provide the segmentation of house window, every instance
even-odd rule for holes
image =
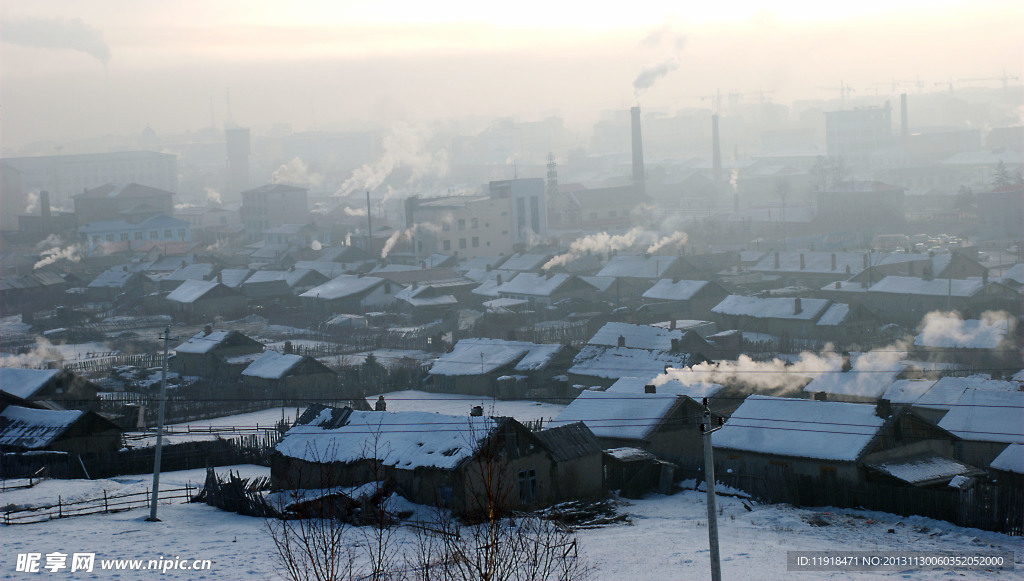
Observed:
[[[438,501],[440,507],[446,508],[451,506],[452,498],[452,487],[450,486],[440,485],[442,486],[438,486]]]
[[[479,237],[474,236],[473,238],[472,236],[472,247],[477,248],[479,247]]]
[[[163,235],[165,239],[169,239],[172,238],[172,230],[168,229],[163,230]]]
[[[537,487],[536,470],[524,470],[519,472],[519,483],[520,501],[524,504],[528,504],[534,501],[537,497]]]
[[[390,281],[385,281],[384,285],[384,290],[385,294],[391,294],[391,285]]]
[[[442,230],[445,231],[450,231],[451,228],[449,223],[446,222],[442,224]]]
[[[465,238],[461,238],[460,240],[459,238],[459,249],[463,249],[467,248],[467,242]]]
[[[105,236],[105,240],[108,242],[113,242],[115,238],[113,234],[108,234]]]
[[[837,468],[830,466],[819,466],[819,475],[823,483],[834,485],[837,480]]]
[[[143,240],[143,233],[141,232],[135,232],[134,235],[134,239],[137,240]]]
[[[451,241],[449,240],[444,240],[443,243],[443,250],[447,251],[451,250]]]
[[[477,229],[478,227],[478,219],[476,218],[472,218],[471,221],[471,226],[473,229]]]
[[[178,235],[181,240],[184,240],[185,236],[185,229],[178,229]]]
[[[465,219],[459,219],[457,222],[457,226],[459,230],[465,230],[466,228],[466,223]]]
[[[154,230],[150,231],[149,238],[152,240],[158,239],[158,231]]]

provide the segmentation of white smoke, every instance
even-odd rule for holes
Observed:
[[[37,250],[41,250],[45,248],[60,247],[65,245],[64,240],[59,236],[55,234],[49,234],[46,238],[39,242],[34,245]]]
[[[366,216],[367,212],[366,209],[360,208],[355,208],[347,206],[343,210],[346,215],[355,217],[362,216]]]
[[[282,165],[272,173],[272,183],[285,183],[299,186],[316,187],[320,185],[323,181],[323,176],[318,173],[310,173],[306,164],[298,157],[294,157],[292,160]]]
[[[635,96],[639,97],[642,93],[651,87],[661,78],[678,69],[681,63],[680,56],[687,43],[687,36],[673,29],[669,23],[651,32],[641,42],[642,46],[663,50],[667,49],[671,51],[671,55],[666,59],[655,64],[644,67],[633,82]]]
[[[1011,333],[1013,319],[1008,313],[1001,311],[987,311],[982,314],[980,319],[964,320],[957,311],[948,312],[932,311],[923,318],[919,334],[914,341],[918,345],[932,347],[962,348],[967,347],[995,349]]]
[[[732,169],[730,176],[730,186],[735,194],[738,190],[739,169]]]
[[[45,267],[55,263],[61,260],[67,260],[71,262],[79,262],[85,255],[85,248],[80,244],[74,244],[63,248],[59,247],[53,247],[41,253],[41,259],[34,264],[33,270]]]
[[[591,235],[578,239],[571,243],[568,251],[554,257],[542,266],[542,271],[569,263],[588,252],[608,253],[629,248],[637,244],[651,244],[656,242],[657,238],[656,233],[636,227],[624,234],[618,235],[610,235],[606,232]]]
[[[412,242],[414,236],[421,232],[425,232],[436,233],[442,230],[435,225],[430,223],[418,223],[407,229],[400,231],[395,231],[388,239],[382,249],[381,256],[382,259],[386,258],[391,251],[398,242],[403,240],[408,242]]]
[[[24,210],[24,214],[28,215],[32,214],[38,210],[39,198],[39,194],[35,192],[31,192],[26,195],[26,205]]]
[[[311,250],[316,251],[321,251],[323,247],[321,243],[317,240],[313,240],[311,244]]]
[[[222,205],[222,198],[220,193],[209,187],[206,187],[205,190],[207,204]]]
[[[672,246],[677,249],[682,247],[688,242],[688,236],[685,232],[677,231],[672,234],[664,237],[653,244],[644,251],[648,254],[652,254],[667,246]]]
[[[4,33],[3,41],[9,43],[30,47],[58,50],[73,50],[94,57],[106,67],[111,57],[110,50],[104,40],[102,32],[90,26],[78,18],[43,18],[24,17],[17,19],[4,19],[3,25]]]
[[[342,197],[347,196],[356,191],[371,191],[377,189],[398,167],[410,170],[411,174],[406,184],[412,184],[429,175],[444,176],[448,170],[448,160],[445,151],[432,152],[427,149],[432,133],[428,126],[399,122],[392,126],[389,133],[382,141],[383,151],[382,156],[372,163],[365,164],[359,168],[339,187],[333,196]],[[393,190],[385,196],[385,200],[393,194]]]
[[[28,353],[13,355],[7,355],[0,359],[0,366],[11,368],[43,368],[52,361],[63,362],[63,357],[59,351],[45,338],[41,337],[37,337],[35,347]]]

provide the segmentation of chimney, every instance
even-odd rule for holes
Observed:
[[[800,269],[803,270],[805,269],[805,256],[802,252],[799,256],[800,264]]]
[[[182,260],[180,264],[181,268],[185,268],[187,266],[187,262],[184,260]]]
[[[646,194],[641,124],[640,108],[636,106],[631,108],[632,150],[632,166],[634,191],[636,195],[641,196]]]
[[[204,336],[209,336],[212,332],[212,325],[206,325],[204,328]]]
[[[901,101],[901,137],[904,141],[908,138],[909,134],[908,107],[907,94],[903,92],[900,97]]]
[[[983,285],[988,285],[989,281],[989,273],[987,269],[982,273],[982,281]]]
[[[839,290],[842,287],[841,282],[842,281],[836,281],[835,284],[835,289]]]
[[[218,272],[217,275],[217,283],[219,284],[223,284],[223,277],[222,272]]]
[[[849,264],[848,263],[845,267],[845,272],[847,275],[851,275],[851,268]]]
[[[834,271],[837,269],[837,257],[835,253],[831,253],[831,270]]]
[[[841,356],[842,360],[841,368],[842,372],[848,372],[852,369],[851,356],[850,351],[844,351]]]
[[[49,196],[49,191],[41,191],[39,195],[40,213],[41,217],[46,218],[51,218],[51,212]]]
[[[865,253],[862,258],[863,266],[864,270],[865,269],[869,268],[870,263],[869,258],[869,254]]]
[[[802,311],[802,302],[800,297],[796,297],[794,300],[794,315],[799,315]]]
[[[483,407],[479,405],[472,407],[470,413],[470,417],[483,417]]]
[[[672,318],[670,321],[670,330],[675,330],[677,327],[677,323],[676,319]]]
[[[892,414],[892,410],[891,401],[883,398],[878,400],[876,404],[876,408],[875,412],[878,417],[885,419],[889,418]]]
[[[721,155],[719,131],[719,116],[715,113],[712,117],[712,129],[713,151],[713,179],[716,184],[721,182],[721,172],[722,168],[721,161]]]
[[[284,353],[287,354],[291,354],[293,351],[293,347],[291,341],[285,341],[284,346]]]
[[[617,345],[619,347],[625,347],[626,345],[626,338],[622,335],[618,336]]]
[[[375,403],[374,410],[382,412],[386,411],[387,405],[383,395],[380,395]]]
[[[496,276],[496,284],[500,286],[501,285],[503,284],[502,277],[501,273]]]
[[[652,384],[649,384],[645,385],[645,394],[656,394],[656,386]]]
[[[670,351],[674,353],[678,352],[679,350],[679,339],[675,338],[671,338],[670,343]]]
[[[813,395],[813,399],[816,401],[828,401],[827,394],[826,392],[815,392]]]
[[[774,252],[774,266],[775,270],[780,268],[780,255],[778,251]]]

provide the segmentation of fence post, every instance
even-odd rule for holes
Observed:
[[[58,518],[62,518],[62,498],[59,494],[58,499]]]
[[[105,513],[109,512],[108,499],[107,495],[107,491],[104,489],[103,493],[104,495],[104,513]]]

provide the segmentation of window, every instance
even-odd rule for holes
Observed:
[[[108,242],[113,242],[115,238],[113,234],[108,234],[105,236],[105,240]]]
[[[123,241],[128,241],[129,239],[129,233],[125,232],[121,232],[123,233],[120,233],[120,240]]]
[[[459,238],[459,249],[463,249],[467,248],[467,242],[465,238],[461,238],[460,240]]]
[[[459,219],[457,222],[457,226],[459,230],[465,230],[466,228],[466,223],[465,219]]]
[[[143,240],[143,232],[139,231],[134,233],[134,239],[137,240]]]
[[[152,240],[158,239],[158,231],[154,230],[150,231],[149,238]]]
[[[822,481],[829,484],[834,485],[837,479],[837,470],[835,467],[827,466],[819,466],[819,474]]]
[[[442,224],[442,230],[445,231],[450,231],[451,227],[449,223],[446,222]]]
[[[166,239],[170,239],[172,236],[172,230],[170,229],[165,229],[163,232],[163,237]]]
[[[472,246],[473,248],[477,248],[480,246],[479,241],[479,237],[474,236],[473,238],[472,236]]]
[[[519,483],[520,501],[525,504],[533,502],[537,497],[537,487],[536,470],[524,470],[519,472]]]
[[[472,218],[471,221],[471,226],[473,229],[477,229],[478,227],[478,219],[476,218]]]
[[[182,240],[184,240],[186,230],[184,229],[178,229],[178,237]]]
[[[452,250],[451,249],[451,241],[449,240],[444,240],[443,243],[443,250],[448,251]]]

